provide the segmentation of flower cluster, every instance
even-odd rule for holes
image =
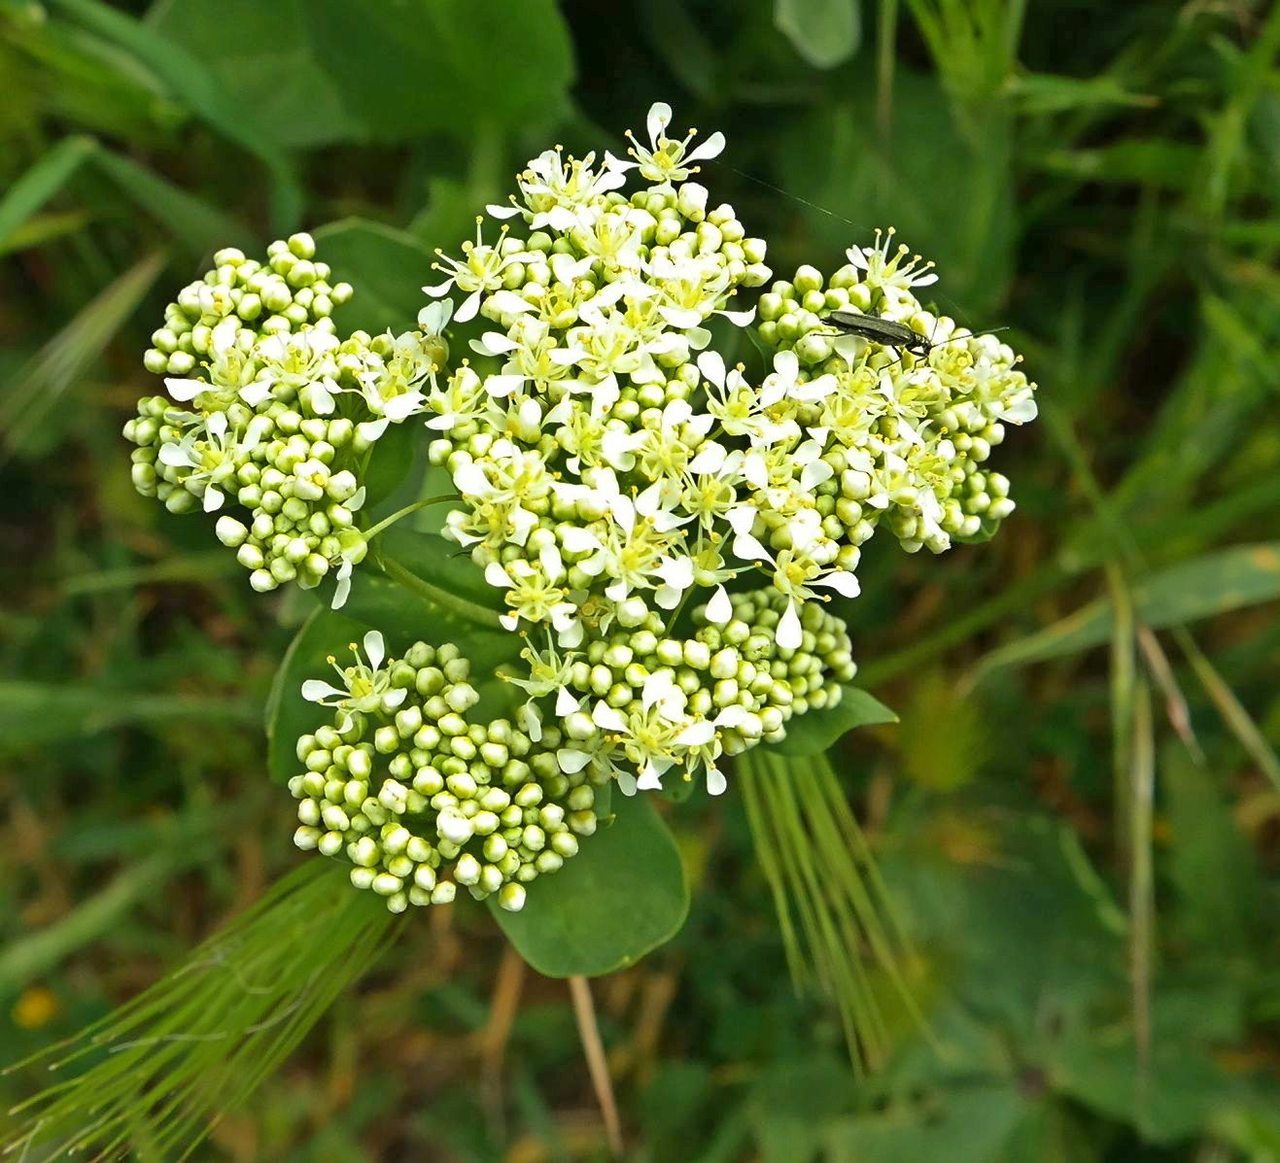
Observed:
[[[711,794],[720,794],[727,784],[717,761],[761,742],[780,741],[791,716],[835,704],[855,671],[845,623],[814,602],[803,608],[801,640],[796,648],[780,648],[776,633],[787,603],[779,592],[767,589],[728,597],[729,617],[718,623],[709,622],[707,605],[693,611],[691,622],[698,628],[687,637],[668,632],[663,619],[651,610],[634,623],[628,616],[581,650],[558,650],[549,634],[545,649],[526,647],[521,656],[529,665],[528,678],[504,676],[530,696],[517,717],[536,740],[543,729],[539,700],[554,695],[554,713],[566,739],[555,756],[563,772],[588,771],[594,781],[615,779],[625,794],[662,787],[662,776],[674,769],[686,781],[703,771]]]
[[[749,237],[729,205],[712,206],[692,163],[719,154],[724,138],[669,137],[670,107],[653,106],[646,145],[632,139],[631,160],[564,157],[555,149],[531,161],[509,206],[489,207],[502,224],[488,244],[481,229],[458,258],[441,258],[446,281],[425,291],[437,297],[455,289],[467,296],[456,317],[485,321],[472,364],[429,400],[432,462],[445,466],[463,503],[447,515],[446,529],[505,596],[505,625],[549,646],[529,654],[534,669],[555,674],[530,689],[592,729],[591,759],[628,787],[659,787],[664,771],[706,772],[712,791],[724,787],[716,761],[757,730],[750,684],[696,674],[668,695],[649,669],[629,682],[578,684],[564,677],[622,635],[631,650],[638,632],[678,642],[690,610],[708,630],[724,630],[736,615],[732,593],[768,587],[758,611],[773,618],[769,637],[782,658],[802,651],[821,618],[814,603],[857,594],[860,548],[882,520],[909,550],[982,535],[1012,508],[1005,478],[979,469],[1008,423],[1034,416],[1033,392],[1010,349],[990,337],[960,336],[953,322],[928,315],[910,291],[936,277],[885,241],[853,252],[826,292],[818,272],[807,270],[762,297],[759,337],[773,359],[758,382],[710,348],[712,316],[745,327],[752,313],[729,310],[735,291],[765,282],[764,243]],[[925,328],[907,353],[857,335],[841,336],[826,316],[839,307]],[[708,694],[721,681],[738,696],[724,705]],[[624,189],[635,172],[646,183],[629,193]]]
[[[525,900],[525,885],[540,874],[556,871],[578,851],[578,838],[596,831],[596,787],[602,780],[588,769],[567,770],[556,759],[563,735],[557,726],[539,731],[537,741],[502,717],[483,723],[468,717],[480,699],[470,680],[470,665],[456,645],[413,644],[401,659],[386,658],[382,634],[370,630],[350,666],[335,666],[341,686],[314,679],[303,685],[303,696],[335,710],[335,721],[298,740],[296,757],[306,770],[289,781],[290,791],[299,802],[296,846],[349,860],[353,885],[380,894],[394,913],[409,906],[453,901],[460,884],[479,899],[495,893],[502,908],[519,911]]]
[[[518,193],[478,221],[475,238],[435,264],[443,275],[414,332],[339,337],[329,313],[352,293],[330,279],[306,234],[273,244],[264,265],[230,249],[170,307],[145,361],[170,393],[144,400],[129,426],[136,486],[178,512],[203,508],[261,591],[293,580],[308,589],[333,573],[340,605],[371,536],[425,501],[368,528],[361,511],[370,453],[391,424],[420,424],[428,458],[457,490],[443,531],[468,553],[503,603],[502,625],[527,639],[518,664],[506,668],[509,719],[479,716],[463,645],[417,645],[391,662],[375,629],[337,687],[313,679],[303,694],[335,709],[335,721],[298,741],[299,846],[350,859],[353,882],[382,894],[393,909],[451,899],[458,884],[519,909],[528,879],[556,868],[596,826],[596,789],[616,782],[626,794],[701,777],[714,795],[726,788],[721,759],[782,738],[792,717],[834,705],[854,671],[848,632],[827,602],[857,596],[861,546],[883,525],[908,552],[987,537],[1013,508],[1007,479],[986,466],[1007,427],[1035,417],[1034,390],[1006,343],[966,331],[916,298],[937,276],[889,234],[848,252],[848,263],[828,278],[809,266],[760,295],[755,337],[767,360],[757,372],[731,365],[712,347],[713,330],[740,339],[756,314],[738,309],[737,293],[769,283],[764,244],[692,177],[725,147],[722,135],[670,137],[671,108],[658,103],[626,158],[545,151],[517,177]],[[449,322],[470,330],[470,356],[446,370]]]
[[[168,395],[144,398],[124,434],[133,444],[133,481],[141,493],[158,497],[172,512],[217,512],[216,533],[249,571],[252,588],[265,592],[291,580],[311,589],[335,569],[338,583],[335,605],[345,600],[352,569],[367,552],[355,515],[365,498],[361,483],[373,446],[391,423],[401,423],[423,408],[424,390],[435,383],[435,364],[444,357],[438,334],[447,319],[447,306],[425,310],[420,331],[374,337],[358,330],[344,340],[337,335],[329,312],[352,295],[349,284],[330,285],[328,265],[315,261],[314,240],[300,233],[271,245],[264,265],[231,248],[215,255],[215,268],[183,290],[166,311],[166,326],[155,332],[144,362],[149,370],[166,376]]]
[[[955,541],[986,540],[1013,509],[1007,477],[983,468],[993,448],[1004,440],[1007,424],[1022,424],[1036,417],[1034,386],[1017,366],[1021,358],[992,335],[977,335],[924,308],[912,291],[937,280],[930,266],[895,242],[892,229],[869,247],[849,249],[848,262],[827,280],[813,267],[802,267],[790,282],[777,282],[760,298],[758,335],[766,346],[797,361],[803,380],[834,385],[796,417],[809,434],[822,433],[820,459],[825,479],[819,486],[819,508],[840,522],[837,537],[852,545],[863,544],[882,523],[907,550],[945,551]],[[907,325],[921,341],[894,347],[854,334],[840,334],[828,321],[832,311],[852,312]]]

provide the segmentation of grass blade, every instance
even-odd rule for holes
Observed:
[[[813,989],[835,1003],[856,1071],[882,1064],[891,1049],[891,1027],[883,1005],[883,984],[872,975],[872,970],[889,985],[895,1001],[928,1033],[902,968],[912,956],[867,842],[826,757],[792,758],[760,748],[744,754],[737,761],[742,792],[758,857],[777,910],[789,966],[797,989]]]
[[[142,1158],[187,1159],[223,1113],[239,1104],[282,1062],[342,992],[363,974],[386,944],[395,919],[377,900],[349,888],[344,870],[328,862],[310,860],[279,883],[263,900],[192,954],[179,969],[77,1037],[12,1069],[43,1063],[52,1071],[74,1070],[13,1110],[19,1121],[18,1135],[4,1146],[27,1163],[60,1158],[74,1151],[97,1150],[96,1158],[119,1158],[132,1150]]]
[[[158,252],[145,257],[99,293],[71,322],[54,335],[19,375],[0,406],[0,428],[5,430],[5,449],[0,455],[0,465],[14,454],[23,451],[46,417],[100,356],[104,347],[135,311],[165,265],[165,256]]]
[[[71,137],[63,140],[48,150],[39,161],[14,182],[0,201],[0,251],[4,250],[14,234],[53,197],[62,189],[97,147],[91,138]]]

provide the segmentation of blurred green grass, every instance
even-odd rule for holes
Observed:
[[[872,545],[850,616],[864,683],[903,717],[844,744],[835,760],[921,960],[911,971],[940,1049],[934,1049],[876,980],[893,1052],[879,1074],[853,1081],[835,1012],[792,994],[781,940],[740,797],[693,801],[674,815],[695,881],[694,917],[675,944],[595,990],[635,1161],[1280,1159],[1278,645],[1280,235],[1280,11],[1248,0],[1035,0],[636,1],[605,14],[587,1],[405,0],[381,5],[191,1],[0,3],[0,565],[6,598],[0,616],[0,1062],[13,1062],[134,994],[291,865],[289,807],[266,783],[259,716],[273,670],[302,611],[255,598],[200,524],[174,518],[132,493],[119,428],[146,386],[139,357],[160,307],[213,247],[317,226],[334,267],[363,276],[348,324],[379,327],[413,318],[434,246],[453,246],[522,160],[551,143],[616,150],[653,100],[670,100],[683,123],[726,130],[730,149],[703,177],[770,245],[775,272],[826,264],[885,223],[940,264],[942,307],[976,328],[1007,324],[1040,387],[1045,417],[998,450],[1020,508],[993,544],[913,559]],[[420,920],[357,994],[339,1004],[281,1074],[222,1124],[203,1156],[211,1159],[540,1161],[605,1158],[604,1140],[563,986],[518,970],[482,909]],[[23,1072],[0,1079],[3,1105],[38,1084]]]

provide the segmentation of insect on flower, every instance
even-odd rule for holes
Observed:
[[[854,311],[834,310],[826,318],[842,334],[855,335],[888,346],[899,348],[925,359],[934,348],[949,343],[1007,330],[1007,326],[980,332],[965,331],[935,343],[931,338],[920,334],[907,324]]]

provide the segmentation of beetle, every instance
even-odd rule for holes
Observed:
[[[922,357],[927,356],[934,345],[929,339],[921,335],[906,324],[854,311],[833,310],[827,318],[841,333],[856,335],[889,346],[898,347]]]
[[[826,318],[841,334],[855,335],[888,346],[896,347],[925,359],[934,347],[959,340],[1006,330],[1002,327],[976,333],[968,331],[937,343],[922,335],[906,324],[850,310],[833,310]]]

